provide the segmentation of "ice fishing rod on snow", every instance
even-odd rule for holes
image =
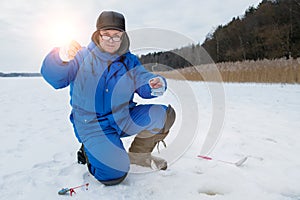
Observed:
[[[88,190],[89,183],[86,183],[86,184],[70,188],[63,188],[57,193],[60,195],[64,195],[68,193],[69,192],[70,192],[70,196],[72,196],[73,193],[76,194],[75,189],[82,187],[86,187],[86,190]]]
[[[234,165],[238,167],[245,163],[248,158],[247,156],[241,159],[236,162],[232,162],[221,160],[216,160],[217,161],[225,163]],[[200,158],[207,160],[215,160],[215,159],[212,158],[207,156],[198,155],[197,157]]]

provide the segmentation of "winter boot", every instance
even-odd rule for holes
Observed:
[[[129,153],[128,153],[130,160],[131,164],[134,164],[142,166],[156,169],[165,170],[167,169],[167,163],[164,159],[150,155],[156,145],[166,137],[168,133],[163,134],[161,133],[157,134],[153,134],[148,131],[143,131],[136,136],[129,149]]]
[[[155,169],[164,170],[168,169],[167,168],[167,161],[161,158],[153,156],[151,154],[156,145],[159,145],[159,142],[162,142],[166,148],[166,145],[164,141],[163,141],[168,134],[170,129],[174,122],[176,117],[174,109],[169,105],[169,106],[166,112],[166,117],[165,124],[163,128],[160,133],[156,134],[153,134],[148,131],[143,131],[136,136],[129,149],[129,153],[128,153],[130,160],[131,164],[135,164],[138,165]]]
[[[77,161],[80,165],[81,164],[85,165],[87,162],[86,156],[85,153],[83,143],[77,153]]]

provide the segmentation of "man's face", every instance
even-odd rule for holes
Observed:
[[[115,53],[120,47],[122,40],[122,38],[123,32],[116,30],[100,30],[99,41],[100,45],[103,49],[105,51],[109,53]]]

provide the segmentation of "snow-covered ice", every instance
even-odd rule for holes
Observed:
[[[130,173],[122,184],[111,187],[106,187],[96,181],[87,171],[85,166],[76,163],[76,152],[80,146],[73,133],[72,127],[68,119],[70,111],[68,89],[54,90],[41,78],[0,78],[0,109],[1,121],[0,132],[1,136],[0,155],[0,199],[26,200],[81,199],[181,199],[238,200],[242,199],[285,200],[293,200],[300,199],[300,131],[300,85],[262,84],[238,84],[228,83],[224,84],[226,98],[225,117],[222,134],[210,155],[216,160],[209,161],[196,157],[200,153],[203,137],[209,128],[212,112],[211,97],[205,83],[197,82],[187,82],[193,89],[199,109],[199,128],[194,142],[181,158],[172,163],[166,171],[147,173]],[[180,103],[190,103],[190,96],[182,96],[183,102],[178,102],[172,93],[168,92],[165,96],[153,101],[160,103],[171,104],[180,112]],[[64,187],[72,187],[90,182],[89,190],[81,189],[76,190],[77,194],[72,197],[68,196],[58,196],[57,191]],[[216,161],[221,160],[234,162],[248,155],[248,160],[240,167]],[[166,143],[172,143],[172,133],[178,132],[180,121],[180,115]],[[180,88],[182,81],[169,80],[169,88]],[[131,138],[123,140],[127,147]],[[140,169],[136,166],[131,166],[135,171]]]

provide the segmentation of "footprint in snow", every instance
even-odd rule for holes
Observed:
[[[224,195],[223,193],[213,190],[207,189],[199,189],[198,192],[200,194],[208,195],[209,196]]]
[[[266,138],[263,140],[266,140],[268,142],[275,143],[276,145],[277,141],[271,138]]]

